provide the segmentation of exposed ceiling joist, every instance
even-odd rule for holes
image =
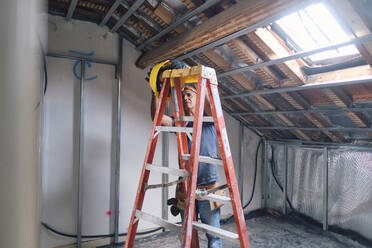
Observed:
[[[68,11],[66,17],[66,19],[67,21],[71,20],[72,17],[76,8],[78,0],[71,0]]]
[[[174,58],[182,54],[208,44],[215,40],[217,40],[242,29],[248,26],[256,24],[268,18],[279,14],[299,6],[302,4],[311,2],[312,1],[300,0],[263,0],[261,1],[247,0],[245,1],[241,1],[228,9],[202,23],[191,30],[184,33],[178,37],[157,48],[145,53],[137,62],[137,66],[143,68],[155,62],[171,58]]]
[[[145,0],[136,0],[136,1],[127,11],[114,26],[111,30],[111,32],[114,32],[120,28],[128,19],[142,4]]]
[[[119,6],[121,2],[121,0],[116,0],[110,8],[102,20],[99,25],[102,26],[104,26],[108,21],[113,14],[114,12]]]

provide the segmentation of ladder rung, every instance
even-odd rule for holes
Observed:
[[[212,164],[223,165],[223,163],[221,159],[211,158],[212,157],[202,156],[200,154],[199,158],[199,162],[202,162]],[[183,156],[182,154],[182,159],[185,160],[189,160],[190,156],[190,154],[184,154]]]
[[[193,121],[194,119],[194,117],[192,116],[181,116],[177,119],[180,121]],[[213,117],[211,116],[204,116],[203,118],[203,122],[214,122]]]
[[[173,223],[169,221],[163,219],[156,216],[154,216],[139,210],[136,210],[136,217],[152,223],[163,227],[172,231],[180,232],[182,228],[183,227],[179,224]]]
[[[155,129],[157,131],[162,132],[160,131],[167,132],[181,132],[192,133],[193,129],[192,127],[180,127],[164,126],[156,126]]]
[[[218,228],[202,223],[194,221],[193,222],[193,226],[196,230],[206,232],[212,235],[220,237],[220,238],[228,240],[234,243],[239,243],[239,235],[235,233]]]
[[[185,170],[180,169],[176,169],[160,166],[159,165],[147,164],[146,167],[147,170],[150,170],[155,171],[172,175],[177,176],[185,177],[189,176],[189,172]]]
[[[222,203],[229,203],[231,202],[231,198],[226,196],[209,193],[211,194],[208,194],[202,193],[204,192],[200,190],[196,190],[196,198],[202,199],[205,200],[210,200]]]

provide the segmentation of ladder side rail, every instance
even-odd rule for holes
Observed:
[[[206,91],[206,79],[199,76],[197,87],[197,91],[200,95],[197,95],[195,111],[194,115],[193,132],[191,147],[191,153],[189,161],[189,166],[191,166],[191,175],[189,178],[189,183],[187,192],[185,213],[184,217],[183,230],[183,248],[191,248],[193,228],[192,224],[195,217],[195,195],[197,183],[197,179],[199,158],[203,116]]]
[[[150,171],[146,169],[146,164],[152,164],[153,159],[157,142],[159,136],[157,134],[154,138],[155,131],[155,127],[161,125],[161,121],[165,111],[166,99],[168,95],[170,88],[170,84],[168,80],[164,80],[164,81],[160,95],[158,104],[156,107],[156,111],[153,123],[148,145],[142,170],[139,184],[133,209],[130,221],[127,237],[125,244],[125,248],[129,248],[133,247],[139,220],[136,221],[136,214],[137,210],[141,210],[143,204],[145,192],[145,186],[148,182]]]
[[[224,167],[226,179],[228,185],[229,193],[233,210],[235,220],[240,241],[240,246],[245,248],[249,248],[250,246],[247,233],[246,225],[244,217],[244,213],[242,207],[239,194],[237,181],[233,162],[230,148],[227,135],[225,123],[222,110],[221,103],[218,91],[217,85],[207,82],[207,88],[208,94],[217,135],[218,143]]]
[[[174,81],[174,86],[172,89],[172,93],[174,101],[173,100],[174,114],[175,126],[180,127],[185,126],[185,123],[179,121],[179,117],[184,115],[183,100],[181,90],[180,82],[179,78],[175,78]],[[179,159],[179,164],[180,168],[183,169],[187,170],[186,165],[187,161],[184,161],[182,155],[189,153],[188,148],[187,137],[186,133],[176,133]],[[182,183],[182,187],[184,191],[185,193],[186,191],[188,186],[187,185],[187,180]]]
[[[174,110],[175,126],[186,126],[186,122],[182,121],[178,121],[180,116],[185,116],[185,113],[183,105],[183,100],[181,88],[181,81],[178,77],[174,79],[174,88],[173,93],[175,93],[174,97]],[[188,166],[188,161],[183,159],[183,155],[189,153],[187,138],[186,133],[177,133],[177,139],[178,149],[180,168],[185,169],[191,173],[190,166]],[[192,231],[192,241],[191,248],[199,248],[199,243],[198,232],[195,228]],[[188,183],[188,179],[182,183],[182,187],[185,193],[185,197],[187,195]],[[196,212],[193,219],[196,220]]]

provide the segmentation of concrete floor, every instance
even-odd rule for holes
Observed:
[[[304,222],[297,217],[270,216],[266,214],[251,218],[246,221],[248,229],[251,248],[279,248],[283,247],[288,248],[347,248],[363,248],[372,247],[372,244],[363,245],[342,235],[331,232],[325,232],[318,226]],[[136,240],[134,247],[139,248],[153,248],[157,247],[168,248],[180,247],[180,243],[175,233],[169,232],[165,232],[163,233]],[[200,246],[202,248],[206,248],[207,244],[205,234],[199,232]],[[230,223],[222,225],[223,229],[234,231],[235,229],[235,223]],[[240,246],[225,242],[224,243],[223,248],[234,248]]]

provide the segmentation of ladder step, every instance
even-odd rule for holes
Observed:
[[[157,217],[139,210],[136,210],[136,217],[139,219],[141,219],[157,225],[165,228],[172,231],[181,232],[182,228],[182,225],[170,222],[170,221]]]
[[[219,237],[223,239],[228,240],[234,243],[240,243],[239,239],[239,235],[235,233],[218,228],[199,222],[193,221],[193,226],[196,230],[209,233],[210,234]]]
[[[201,156],[200,154],[199,158],[199,162],[203,162],[205,163],[221,165],[222,167],[223,163],[221,159],[212,158],[207,156]],[[184,154],[183,156],[182,154],[182,159],[185,160],[189,160],[190,156],[190,154]]]
[[[192,133],[193,129],[192,127],[181,127],[165,126],[156,126],[155,129],[156,131],[161,132],[161,131],[166,132],[181,132]]]
[[[188,121],[190,122],[194,120],[194,117],[192,116],[180,116],[178,119],[178,121]],[[211,116],[204,116],[203,118],[203,122],[214,122],[213,117]]]
[[[161,166],[152,164],[147,164],[146,167],[147,170],[155,171],[172,175],[176,176],[187,177],[189,176],[189,172],[185,170],[179,169],[175,169]]]
[[[211,193],[207,194],[201,190],[196,190],[196,198],[206,200],[210,200],[221,203],[231,203],[231,198],[226,196],[214,194]]]

